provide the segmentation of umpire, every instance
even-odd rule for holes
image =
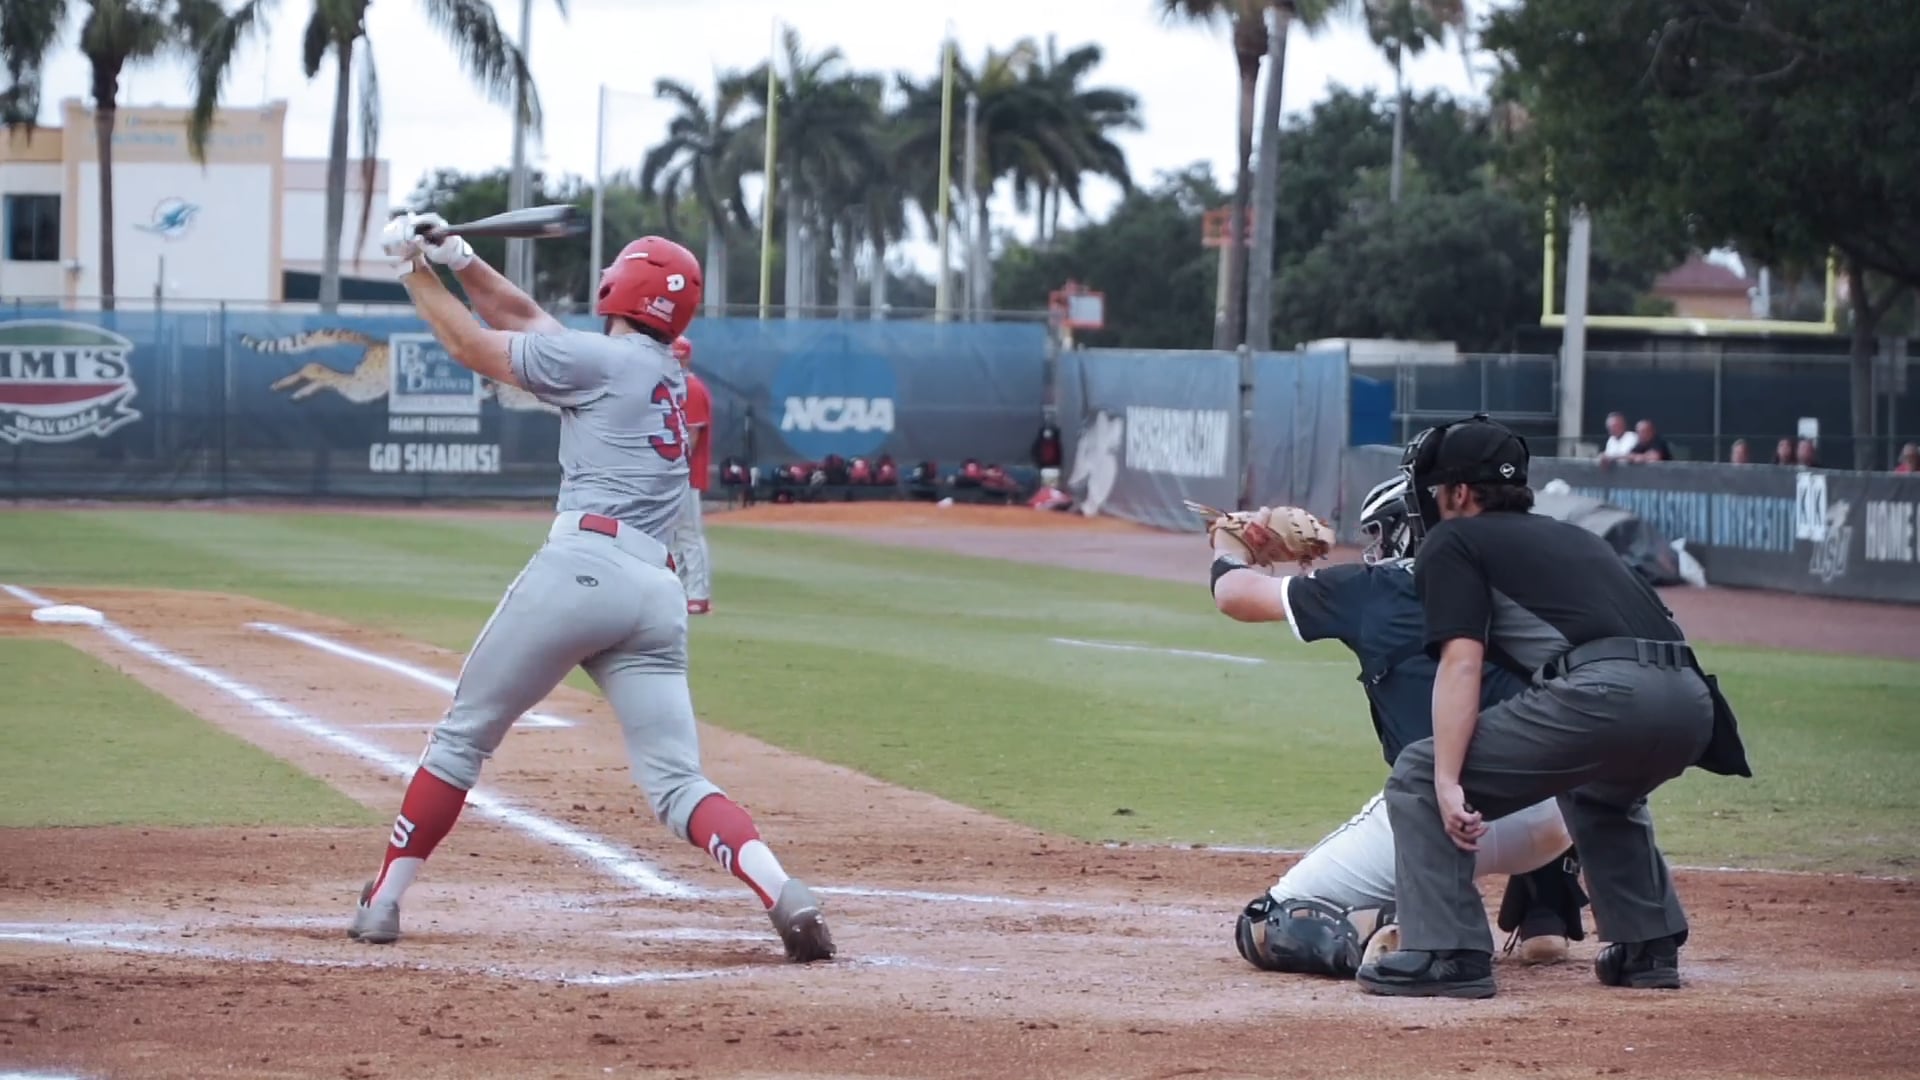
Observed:
[[[1678,988],[1678,950],[1687,938],[1687,922],[1656,841],[1645,797],[1692,765],[1725,775],[1750,775],[1732,715],[1712,678],[1704,675],[1665,605],[1601,537],[1576,526],[1532,513],[1526,441],[1482,415],[1420,433],[1402,457],[1419,525],[1429,530],[1415,562],[1415,586],[1426,614],[1427,651],[1440,662],[1433,692],[1433,737],[1410,745],[1398,758],[1385,790],[1395,841],[1401,948],[1358,971],[1361,987],[1376,995],[1486,998],[1494,993],[1491,932],[1474,877],[1475,849],[1487,823],[1556,795],[1582,861],[1603,948],[1595,962],[1596,976],[1608,986]],[[1481,665],[1489,661],[1530,677],[1530,689],[1480,712]]]

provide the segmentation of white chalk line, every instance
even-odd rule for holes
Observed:
[[[454,683],[417,667],[384,655],[346,645],[316,633],[266,622],[247,623],[248,628],[298,642],[323,651],[375,667],[451,693]],[[1024,900],[992,895],[975,895],[906,890],[848,887],[819,887],[814,890],[819,894],[918,900],[927,902],[990,905],[1019,905],[1077,910],[1109,910],[1109,906],[1056,901]],[[701,898],[715,899],[731,897],[733,893],[717,890],[699,891]],[[555,725],[570,726],[573,721],[548,716]],[[412,725],[359,725],[369,729]],[[531,712],[525,715],[529,719],[544,715]]]
[[[274,721],[401,776],[411,777],[418,762],[366,741],[275,700],[259,690],[181,657],[109,620],[102,622],[96,629],[118,643],[156,663],[214,687]],[[602,840],[477,790],[469,794],[466,805],[519,831],[569,851],[621,881],[657,897],[690,898],[700,891],[666,876],[649,863]],[[6,592],[36,607],[50,606],[48,599],[14,585],[0,585]]]
[[[1260,665],[1266,663],[1265,659],[1232,654],[1087,640],[1052,636],[1049,641],[1061,645],[1110,651],[1156,654],[1213,660],[1246,665]]]
[[[1209,660],[1252,666],[1270,664],[1286,667],[1348,666],[1340,661],[1309,659],[1274,659],[1206,651],[1062,637],[1049,637],[1049,641],[1056,644],[1107,651],[1151,654]]]
[[[622,986],[733,977],[771,968],[765,965],[679,970],[649,970],[583,973],[502,965],[472,965],[399,958],[401,954],[380,949],[357,957],[298,956],[278,949],[243,949],[142,939],[141,935],[161,934],[188,939],[209,929],[141,924],[0,923],[0,942],[229,962],[290,965],[299,967],[398,970],[466,974],[584,986]],[[1002,970],[996,967],[947,964],[910,956],[879,955],[843,959],[833,967],[902,969],[951,973],[992,973]],[[720,941],[767,942],[767,934],[684,931],[651,936]]]
[[[695,969],[683,971],[656,970],[609,973],[572,973],[539,969],[523,969],[494,965],[478,966],[411,960],[387,959],[374,952],[364,958],[299,956],[272,949],[247,950],[143,940],[99,928],[78,929],[47,923],[44,928],[14,929],[34,924],[0,924],[0,942],[56,946],[178,958],[322,968],[403,970],[480,975],[505,979],[521,979],[579,985],[622,985],[718,978],[747,973],[753,967]]]
[[[670,879],[644,860],[623,853],[607,842],[475,791],[469,795],[468,804],[523,832],[573,852],[623,882],[635,885],[651,896],[685,900],[738,899],[736,891],[702,888]],[[212,685],[281,723],[402,776],[412,776],[416,763],[290,708],[233,679],[179,657],[108,620],[96,629],[147,658]],[[1139,913],[1156,910],[1199,915],[1191,909],[1028,899],[1003,896],[879,888],[819,886],[814,890],[820,894],[934,903],[1046,908],[1094,913]],[[21,586],[0,583],[0,589],[35,607],[51,606],[56,602]]]
[[[454,693],[458,682],[410,663],[342,643],[317,633],[291,628],[268,622],[251,622],[247,627],[302,644],[338,657],[381,669],[450,695]],[[531,729],[571,728],[577,721],[539,711],[529,711],[520,718],[519,725]]]

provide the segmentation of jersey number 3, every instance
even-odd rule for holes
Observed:
[[[649,436],[649,444],[663,458],[670,461],[679,461],[685,454],[686,430],[685,415],[681,404],[676,400],[668,383],[663,381],[656,384],[650,399],[654,405],[662,407],[664,415],[665,434]]]

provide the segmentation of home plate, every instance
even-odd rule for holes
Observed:
[[[44,622],[96,626],[104,623],[104,615],[99,611],[85,606],[69,604],[59,604],[35,609],[32,613],[33,620]]]

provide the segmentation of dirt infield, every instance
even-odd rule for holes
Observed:
[[[1060,839],[713,728],[701,730],[709,771],[748,806],[791,869],[823,888],[843,957],[827,966],[790,967],[746,890],[641,811],[615,725],[598,697],[562,689],[491,763],[478,799],[409,897],[406,939],[390,949],[353,945],[342,934],[353,895],[378,862],[386,830],[0,830],[0,1071],[21,1067],[105,1077],[579,1077],[586,1076],[919,1077],[1594,1077],[1908,1077],[1920,1075],[1910,1042],[1920,1014],[1920,884],[1807,876],[1690,872],[1681,883],[1695,923],[1680,994],[1607,991],[1589,973],[1594,940],[1575,945],[1576,963],[1538,970],[1500,964],[1501,996],[1482,1003],[1384,1001],[1337,982],[1261,974],[1237,958],[1228,935],[1236,910],[1284,867],[1285,859],[1231,852],[1104,847]],[[93,605],[113,620],[106,630],[31,623],[25,603],[0,594],[0,633],[59,635],[220,726],[306,769],[386,814],[447,695],[392,668],[443,681],[458,671],[457,654],[239,596],[46,588],[46,599]],[[765,507],[728,516],[728,522],[846,531],[871,539],[1108,568],[1205,581],[1195,539],[1050,514],[897,506],[877,521],[868,507]]]

